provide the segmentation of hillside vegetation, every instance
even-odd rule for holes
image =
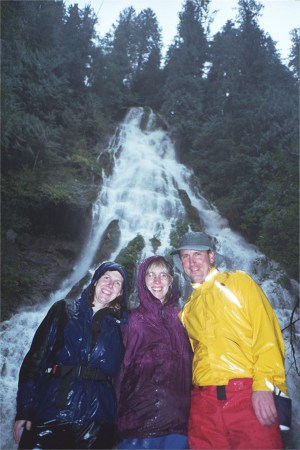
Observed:
[[[300,29],[291,30],[291,53],[288,67],[282,63],[272,40],[257,24],[262,5],[256,0],[240,0],[237,21],[228,21],[222,30],[213,37],[209,35],[210,1],[185,0],[179,18],[178,31],[163,63],[161,31],[155,13],[149,8],[137,14],[132,7],[121,12],[118,20],[107,35],[100,39],[95,30],[97,19],[90,6],[80,10],[76,4],[68,7],[61,1],[36,1],[1,1],[2,79],[1,109],[2,189],[2,316],[3,320],[35,291],[46,296],[57,279],[57,264],[61,263],[60,277],[71,268],[89,229],[90,211],[104,173],[111,173],[111,160],[104,150],[115,127],[132,105],[148,106],[158,112],[176,132],[177,158],[193,170],[205,197],[215,204],[232,228],[244,235],[247,240],[257,245],[261,251],[278,262],[292,278],[298,279],[299,263],[298,149],[299,141],[299,56]],[[53,258],[50,275],[38,254]],[[48,277],[47,285],[42,290],[41,283]]]

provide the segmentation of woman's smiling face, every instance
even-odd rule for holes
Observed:
[[[102,308],[106,306],[117,297],[122,294],[123,282],[124,281],[122,275],[117,271],[107,271],[99,278],[95,285],[94,299],[94,305],[99,307],[98,309]]]
[[[168,292],[169,288],[172,283],[173,279],[171,275],[168,272],[167,268],[163,265],[158,265],[154,263],[147,268],[145,279],[145,282],[147,287],[154,297],[158,299],[163,303],[165,299]]]

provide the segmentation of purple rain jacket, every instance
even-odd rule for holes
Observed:
[[[168,302],[164,305],[150,293],[145,284],[145,274],[147,268],[158,256],[149,257],[140,265],[138,275],[138,293],[141,305],[129,314],[128,325],[124,327],[123,334],[125,353],[118,382],[118,439],[157,437],[174,433],[187,435],[187,429],[190,404],[192,351],[186,332],[178,317],[179,308],[178,303],[180,293],[174,290]]]

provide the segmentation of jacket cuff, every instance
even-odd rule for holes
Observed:
[[[263,391],[272,392],[273,390],[272,388],[267,386],[264,380],[256,380],[254,379],[252,387],[252,391]],[[274,382],[274,388],[277,388],[285,394],[287,395],[287,388],[285,383],[278,383]]]
[[[27,410],[22,410],[24,411],[17,412],[15,417],[15,421],[20,420],[33,421],[33,416],[35,415],[31,412]]]

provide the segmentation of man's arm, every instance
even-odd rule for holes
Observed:
[[[253,368],[253,391],[261,391],[272,392],[268,384],[272,386],[277,387],[283,392],[287,392],[285,377],[284,356],[284,343],[278,320],[274,311],[269,301],[260,286],[249,276],[245,283],[246,291],[245,295],[247,302],[248,317],[252,327],[252,346]]]

